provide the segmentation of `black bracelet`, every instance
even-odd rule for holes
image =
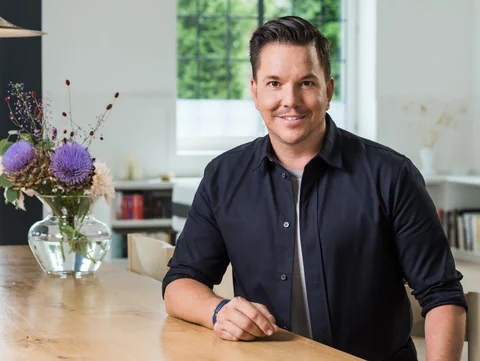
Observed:
[[[217,321],[217,315],[219,312],[230,300],[226,299],[223,299],[217,306],[214,311],[212,318],[213,326]]]

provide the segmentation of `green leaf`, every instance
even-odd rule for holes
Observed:
[[[52,140],[48,139],[43,142],[45,144],[45,148],[49,149],[53,149],[55,147],[55,143]]]
[[[32,135],[27,133],[23,133],[19,135],[19,137],[21,140],[25,140],[31,143],[34,143]]]
[[[62,231],[66,234],[68,239],[71,240],[72,240],[75,234],[75,231],[72,226],[68,225],[65,225],[67,226],[62,227]]]
[[[7,140],[9,139],[4,139],[0,140],[0,155],[4,155],[5,153],[8,149],[13,143],[9,141]]]
[[[7,188],[11,186],[13,184],[6,178],[5,174],[1,174],[3,175],[0,175],[0,186],[5,187],[3,188]]]
[[[18,199],[19,195],[19,191],[11,188],[7,188],[5,199],[7,203],[8,202],[13,203],[14,201]]]

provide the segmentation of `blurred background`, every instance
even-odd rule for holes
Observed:
[[[248,42],[253,31],[269,19],[286,15],[299,15],[313,22],[330,40],[336,90],[330,114],[340,127],[389,146],[409,157],[423,171],[430,191],[444,218],[449,210],[480,206],[478,190],[480,166],[480,145],[476,138],[480,125],[480,25],[473,20],[480,17],[480,0],[358,0],[139,0],[130,2],[82,0],[1,0],[0,16],[18,26],[45,31],[48,35],[36,38],[0,39],[0,97],[4,99],[9,81],[24,83],[26,89],[35,90],[51,103],[52,117],[59,130],[68,127],[61,115],[69,106],[65,79],[71,80],[72,112],[77,122],[84,125],[92,124],[117,91],[121,95],[102,131],[104,140],[97,139],[91,146],[93,154],[111,168],[117,187],[117,197],[113,204],[100,203],[94,212],[119,234],[117,257],[124,257],[122,234],[132,231],[176,233],[171,221],[177,208],[172,197],[177,179],[192,179],[193,192],[209,160],[226,150],[265,134],[266,130],[252,102],[249,90],[251,72],[248,57]],[[31,224],[43,216],[38,200],[28,199],[26,212],[16,210],[0,201],[0,244],[26,244],[26,233]],[[0,104],[0,137],[5,137],[11,126],[3,100]],[[134,215],[123,209],[139,204],[143,211]],[[474,240],[469,255],[479,256],[480,242],[476,251]],[[190,188],[184,200],[187,206],[192,192]]]

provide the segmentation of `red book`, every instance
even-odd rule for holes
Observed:
[[[133,194],[133,219],[143,219],[144,217],[144,199],[143,195],[139,194],[135,194],[134,196]]]

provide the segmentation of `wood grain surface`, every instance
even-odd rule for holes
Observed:
[[[230,342],[221,340],[210,330],[167,316],[161,294],[161,283],[150,278],[130,272],[120,267],[104,263],[97,275],[78,279],[72,278],[61,279],[45,275],[36,262],[29,248],[24,246],[2,246],[0,250],[0,360],[33,360],[37,361],[54,360],[110,361],[137,360],[172,361],[225,361],[247,360],[251,361],[288,360],[303,361],[324,360],[335,361],[359,359],[334,349],[282,330],[269,338],[253,342]]]

